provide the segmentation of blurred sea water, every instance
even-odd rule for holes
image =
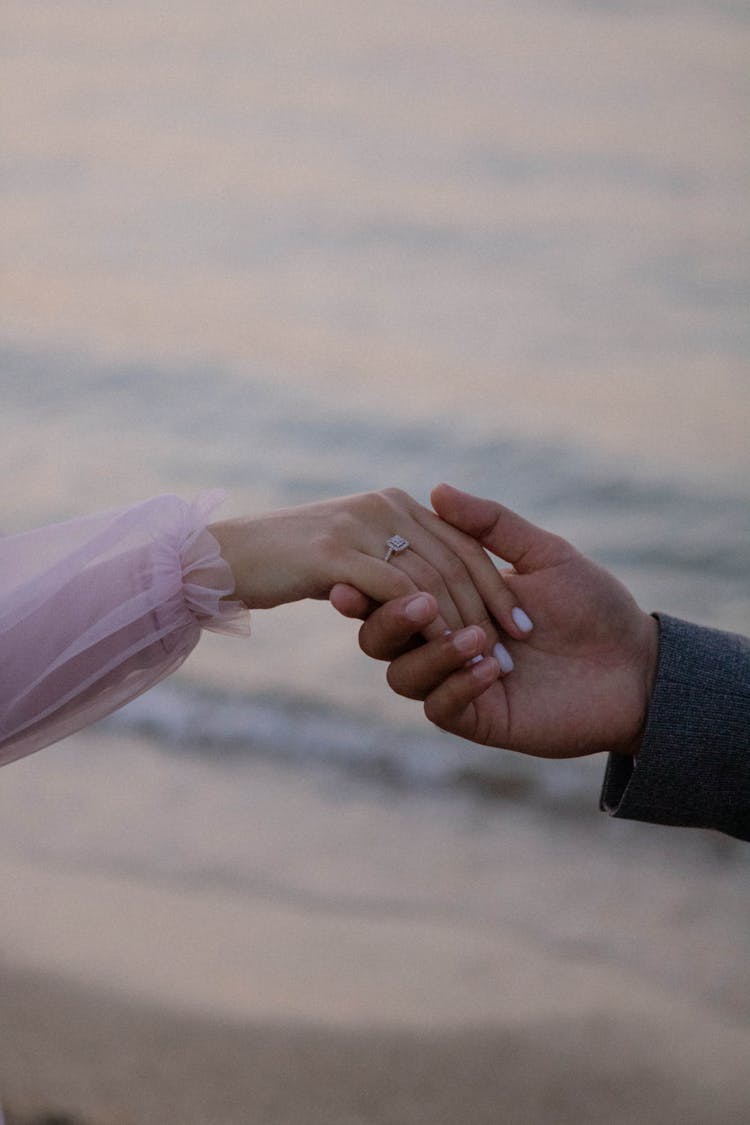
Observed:
[[[747,138],[750,19],[746,5],[706,2],[647,5],[564,3],[339,3],[71,3],[7,3],[1,15],[0,276],[0,462],[6,487],[1,523],[5,532],[166,491],[188,496],[217,485],[228,490],[227,512],[255,511],[396,483],[424,501],[442,478],[501,500],[568,537],[616,571],[644,605],[726,628],[750,632],[749,434],[750,160]],[[355,655],[355,634],[322,605],[258,614],[250,645],[207,638],[179,677],[118,716],[116,724],[171,744],[326,758],[417,781],[490,778],[510,769],[541,791],[568,786],[536,764],[509,765],[421,727],[418,710],[386,695],[381,671]],[[564,777],[591,789],[591,770],[572,766]]]

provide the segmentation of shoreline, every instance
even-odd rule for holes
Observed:
[[[574,815],[541,811],[521,804],[388,790],[321,768],[305,770],[261,760],[237,765],[160,752],[145,741],[91,731],[3,771],[0,793],[0,1094],[24,1125],[41,1125],[43,1113],[71,1116],[70,1125],[486,1125],[704,1125],[736,1125],[750,1101],[745,853],[725,841],[673,830],[610,821],[594,808]]]
[[[9,1106],[25,1122],[43,1114],[68,1114],[79,1125],[347,1125],[454,1123],[526,1125],[531,1121],[560,1125],[637,1125],[734,1124],[741,1119],[750,1090],[742,1069],[750,1044],[750,1032],[710,1018],[685,1040],[684,1023],[696,1014],[686,1006],[625,998],[619,1017],[587,1003],[587,989],[581,991],[581,1003],[564,1013],[472,1027],[367,1027],[337,1028],[325,1025],[223,1020],[211,1015],[186,1014],[133,1001],[55,977],[1,968],[0,981],[5,1015],[15,1012],[13,1044],[2,1049],[0,1068]]]

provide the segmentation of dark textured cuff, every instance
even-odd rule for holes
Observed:
[[[661,614],[658,670],[645,733],[637,760],[610,754],[600,801],[601,808],[614,816],[671,825],[713,828],[744,840],[750,840],[750,641],[740,636],[693,625]]]

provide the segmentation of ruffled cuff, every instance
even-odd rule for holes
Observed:
[[[178,532],[181,542],[170,545],[177,549],[185,604],[203,629],[222,634],[245,636],[250,634],[250,611],[241,601],[231,599],[235,584],[231,568],[221,555],[218,541],[207,528],[210,516],[226,497],[226,493],[219,490],[200,494],[185,510],[185,526]]]

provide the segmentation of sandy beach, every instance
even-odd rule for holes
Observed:
[[[726,1020],[700,1018],[700,1030],[684,1035],[683,1025],[695,1022],[695,1008],[616,982],[623,1008],[616,1018],[591,999],[598,983],[582,970],[567,972],[567,1001],[555,1014],[498,1012],[495,1021],[464,1027],[436,1024],[431,1027],[370,1025],[377,1006],[364,1001],[360,1025],[346,1028],[327,1020],[324,1005],[310,1024],[272,1019],[240,1022],[212,1015],[194,1016],[137,1004],[79,985],[4,971],[1,977],[5,1011],[14,1014],[15,1044],[3,1050],[3,1069],[24,1073],[9,1084],[12,1103],[29,1116],[54,1106],[75,1107],[75,1118],[96,1125],[250,1125],[420,1125],[430,1123],[488,1125],[554,1122],[558,1125],[603,1122],[621,1125],[652,1123],[740,1125],[747,1113],[748,1080],[738,1077],[746,1067],[750,1036]],[[419,948],[425,978],[438,987],[447,964],[424,934],[412,934],[413,952]]]
[[[0,873],[0,1085],[9,1109],[26,1116],[63,1111],[93,1125],[356,1125],[576,1123],[740,1125],[749,1106],[746,865],[742,847],[716,838],[613,823],[594,811],[549,813],[509,802],[385,791],[325,770],[305,774],[257,761],[244,776],[248,795],[231,805],[236,768],[148,753],[143,744],[91,734],[5,770],[0,797],[4,842]],[[141,833],[152,799],[174,793],[169,819],[144,842]],[[94,857],[92,827],[105,769],[113,780],[109,801],[99,808],[99,833],[109,824],[109,842]],[[235,864],[233,847],[247,851],[244,873]],[[35,788],[43,798],[30,818],[28,803]]]

